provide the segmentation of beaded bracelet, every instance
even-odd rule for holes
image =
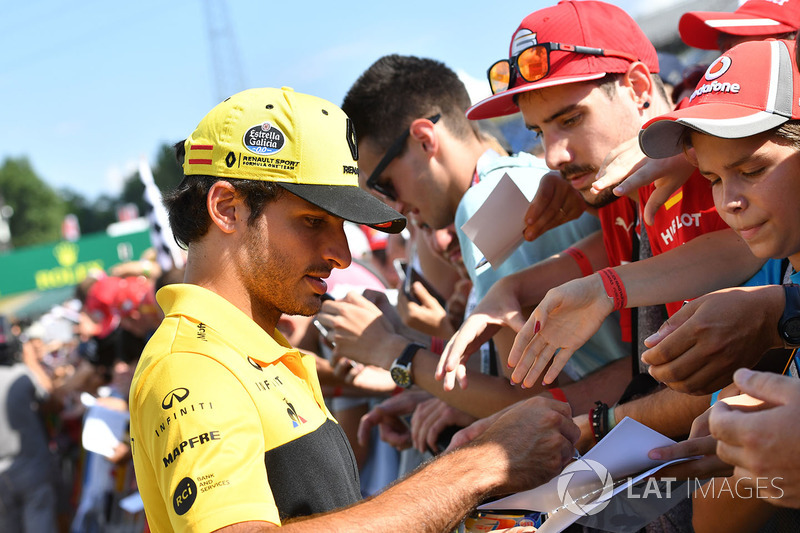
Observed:
[[[595,444],[599,442],[608,432],[608,420],[607,415],[608,409],[608,405],[601,401],[595,401],[595,407],[591,409],[589,414],[592,424],[592,428]]]

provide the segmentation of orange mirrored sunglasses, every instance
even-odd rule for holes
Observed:
[[[547,76],[550,69],[550,51],[557,51],[577,53],[590,55],[621,58],[633,62],[638,61],[637,57],[629,53],[590,47],[551,42],[546,42],[533,45],[514,57],[497,61],[488,69],[487,74],[491,89],[493,94],[507,90],[513,86],[517,75],[527,82],[535,82]]]

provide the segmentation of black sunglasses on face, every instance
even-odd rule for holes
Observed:
[[[397,201],[397,193],[390,179],[380,181],[380,175],[386,168],[402,151],[406,141],[410,134],[410,129],[406,129],[392,144],[381,159],[369,177],[366,183],[367,187],[376,191],[391,201]],[[435,124],[441,118],[441,114],[437,114],[426,119]]]

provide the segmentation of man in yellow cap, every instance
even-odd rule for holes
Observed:
[[[352,123],[333,103],[285,89],[252,89],[235,95],[213,109],[178,150],[186,178],[166,200],[173,234],[188,249],[185,283],[163,287],[156,297],[166,316],[142,354],[130,391],[131,439],[136,476],[151,531],[257,531],[281,525],[291,531],[449,531],[483,498],[533,487],[553,477],[572,456],[578,433],[565,403],[536,399],[521,405],[470,446],[446,454],[369,501],[353,506],[360,498],[356,463],[343,432],[324,405],[312,357],[293,349],[274,327],[282,313],[311,315],[318,311],[333,268],[345,268],[351,260],[343,227],[345,219],[389,232],[400,232],[406,219],[358,187],[357,146]]]

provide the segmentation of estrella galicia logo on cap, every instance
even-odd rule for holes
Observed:
[[[284,147],[286,140],[284,133],[277,127],[267,122],[249,128],[244,134],[243,143],[247,150],[256,154],[263,155],[269,155],[277,153]]]
[[[179,387],[174,389],[167,394],[162,401],[162,408],[166,410],[167,409],[171,409],[175,400],[179,403],[186,399],[189,394],[189,390],[183,387]]]
[[[731,65],[731,61],[730,57],[725,56],[721,56],[715,61],[710,65],[705,74],[705,79],[708,81],[712,81],[717,79],[727,72]]]
[[[178,515],[183,515],[190,510],[197,496],[197,487],[195,482],[189,477],[184,477],[178,484],[173,495],[173,508]]]

